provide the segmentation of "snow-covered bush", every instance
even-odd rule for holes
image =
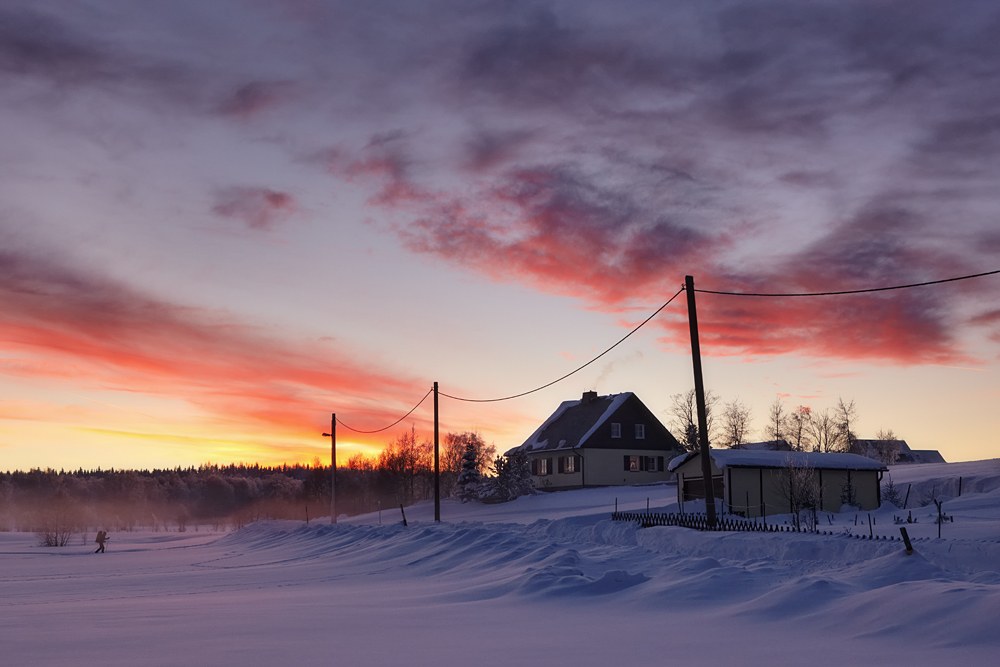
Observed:
[[[489,493],[482,498],[488,502],[507,502],[520,496],[533,494],[535,489],[530,467],[530,463],[526,454],[522,452],[516,452],[508,456],[495,458],[492,468],[495,476],[488,479]]]

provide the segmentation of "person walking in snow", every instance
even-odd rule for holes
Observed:
[[[106,531],[98,531],[95,542],[99,545],[95,553],[105,553],[105,543],[108,539]]]

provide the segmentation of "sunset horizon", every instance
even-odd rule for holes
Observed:
[[[0,469],[190,466],[209,461],[308,462],[329,459],[326,432],[331,412],[359,432],[380,429],[402,417],[437,381],[445,394],[484,400],[522,393],[563,376],[606,349],[663,304],[693,275],[698,289],[745,293],[849,292],[992,272],[1000,266],[992,71],[969,64],[998,62],[981,23],[932,8],[900,15],[894,6],[809,4],[790,23],[726,3],[615,11],[598,3],[501,9],[477,3],[465,13],[391,3],[381,9],[305,3],[178,5],[150,13],[111,2],[91,11],[66,2],[44,9],[17,2],[0,12],[0,77],[5,82],[0,223]],[[822,412],[842,399],[857,401],[859,437],[890,429],[916,449],[936,449],[950,462],[997,457],[1000,339],[999,277],[990,276],[896,291],[793,299],[697,295],[706,384],[722,401],[748,404],[759,434],[772,401]],[[559,403],[586,392],[634,392],[669,426],[671,397],[693,388],[686,308],[679,298],[612,353],[564,381],[516,400],[477,404],[441,398],[441,431],[478,431],[500,451],[518,446]],[[355,453],[374,455],[406,429],[430,439],[433,418],[426,402],[395,429],[372,435],[341,429],[341,463]],[[993,17],[988,5],[968,3],[968,16]]]

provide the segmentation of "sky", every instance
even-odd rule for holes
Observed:
[[[379,430],[405,415],[436,383],[451,397],[494,398],[523,392],[560,377],[609,347],[676,293],[689,274],[702,289],[763,292],[837,291],[930,281],[1000,269],[1000,41],[1000,8],[993,2],[516,2],[351,2],[236,0],[162,2],[5,0],[0,7],[0,469],[172,467],[215,462],[307,463],[328,459],[330,414],[356,430]],[[842,398],[857,402],[861,438],[888,427],[915,449],[939,449],[948,461],[992,458],[1000,453],[1000,275],[940,285],[854,296],[760,299],[698,294],[698,312],[706,386],[726,401],[740,399],[754,410],[758,433],[773,400],[822,411]],[[585,370],[545,390],[511,401],[478,404],[440,398],[441,432],[477,430],[501,451],[522,442],[560,403],[586,392],[634,392],[665,422],[672,396],[694,387],[683,294],[634,336]],[[433,415],[430,398],[396,427],[371,435],[338,427],[338,458],[375,453],[409,427],[429,439]]]

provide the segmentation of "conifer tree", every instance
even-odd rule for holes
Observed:
[[[482,477],[479,469],[478,452],[476,446],[471,442],[466,445],[461,464],[461,469],[455,486],[455,496],[463,502],[480,499],[482,490]]]

